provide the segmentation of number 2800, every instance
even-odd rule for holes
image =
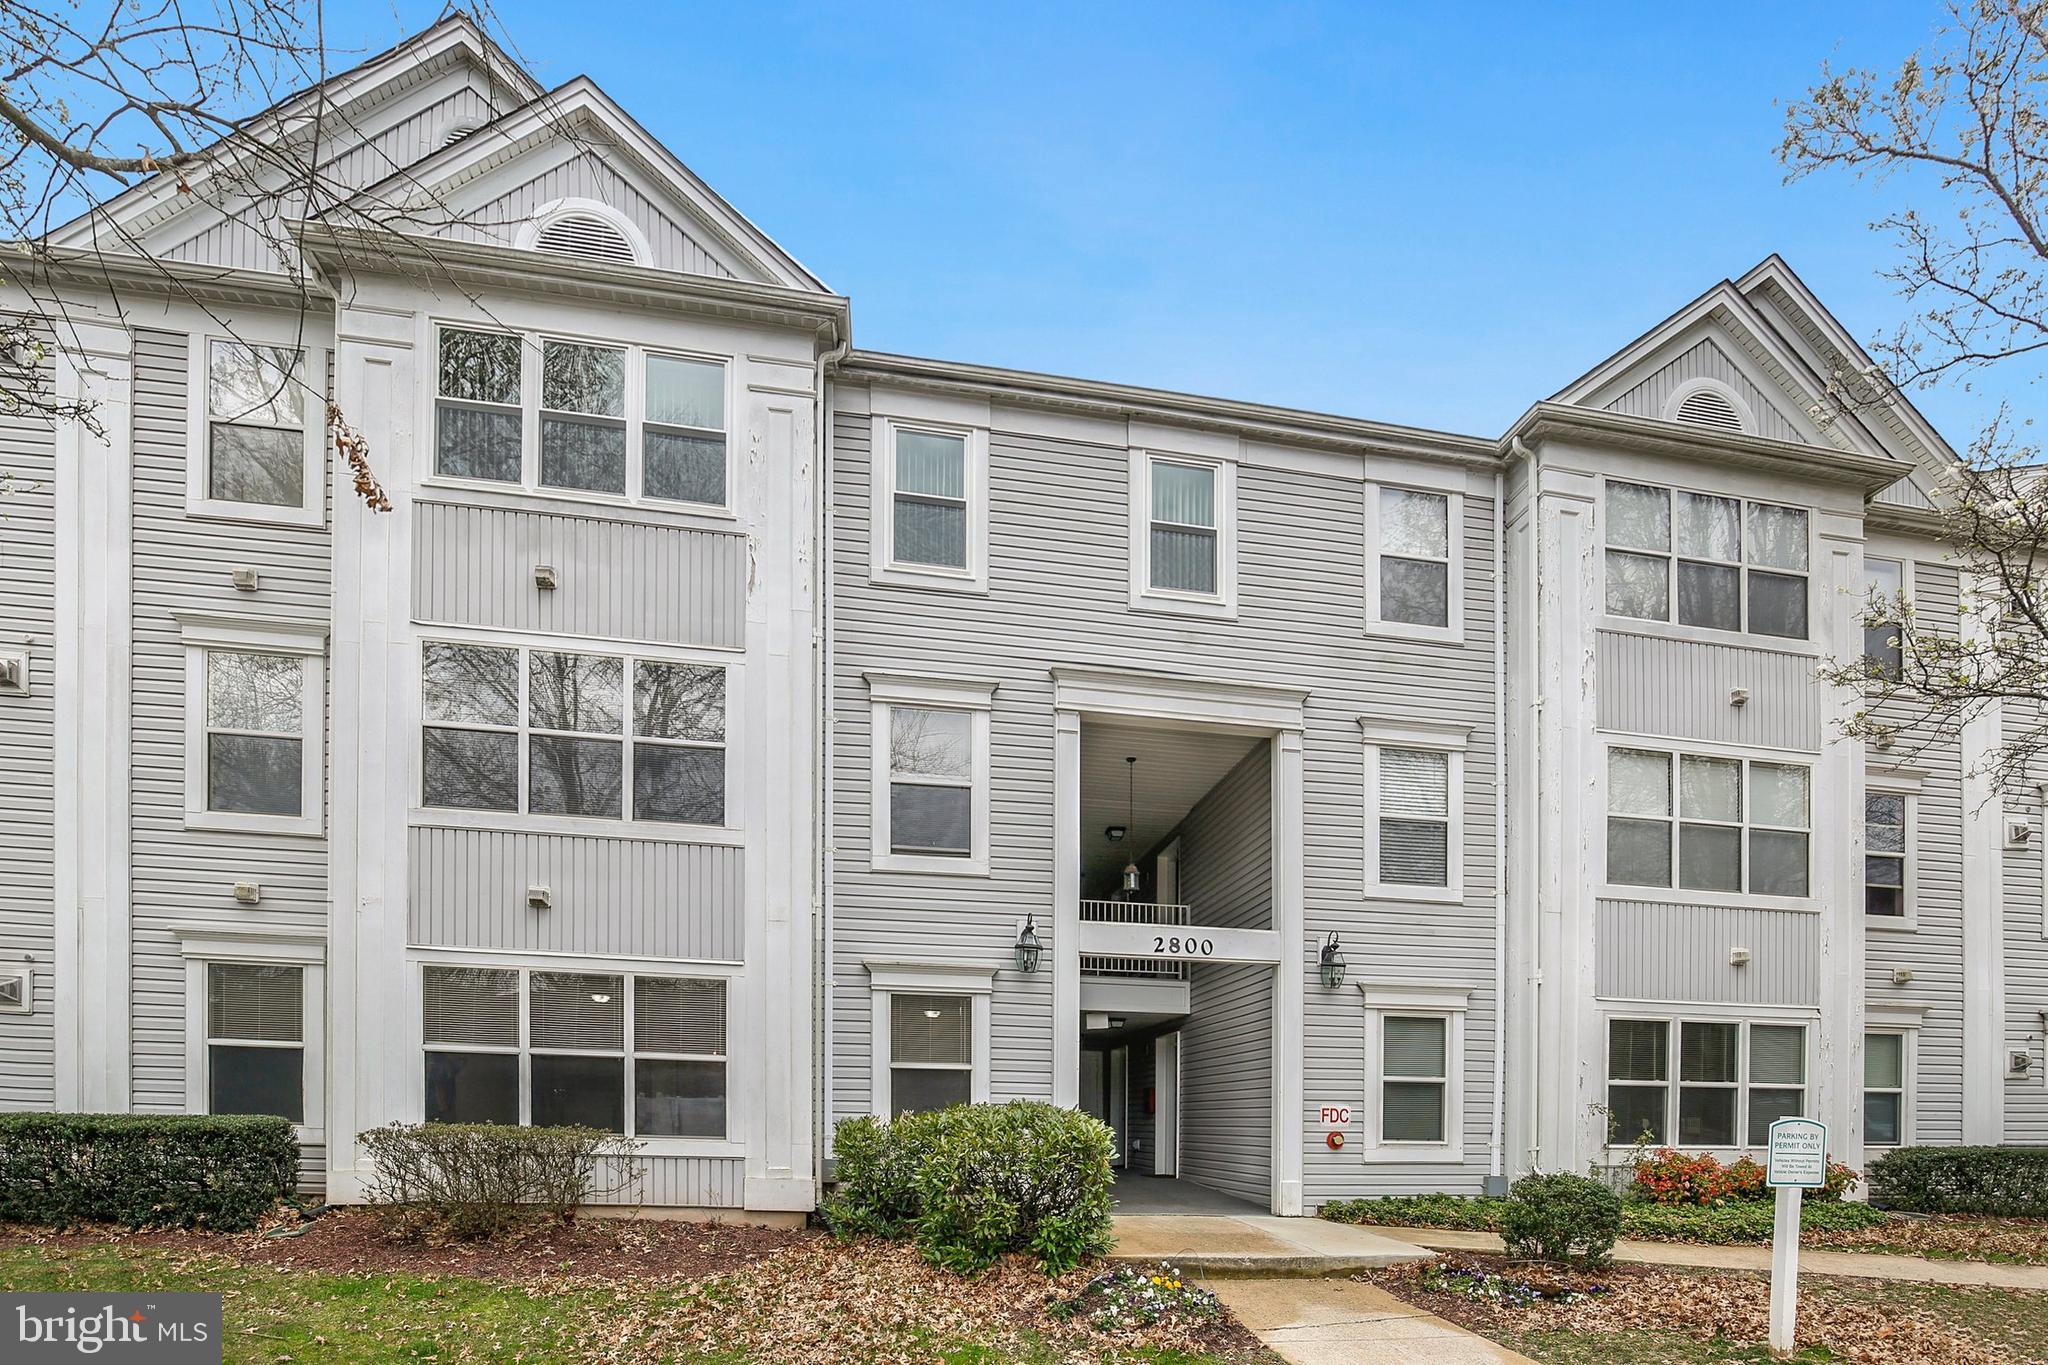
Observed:
[[[1152,952],[1156,955],[1189,956],[1213,956],[1215,952],[1214,940],[1191,937],[1179,937],[1155,936]]]

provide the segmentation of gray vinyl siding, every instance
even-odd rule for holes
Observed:
[[[1825,691],[1816,684],[1814,658],[1752,646],[1699,642],[1603,630],[1595,638],[1599,725],[1608,731],[1813,752],[1820,748]],[[1736,688],[1748,690],[1748,701],[1739,707],[1730,702]]]
[[[1271,1050],[1273,969],[1196,963],[1190,970],[1190,1010],[1181,1041],[1180,1141],[1182,1177],[1263,1205],[1270,1199],[1272,1155],[1271,1128],[1273,1071]],[[1272,928],[1272,768],[1269,745],[1260,744],[1196,804],[1180,826],[1180,896],[1196,926],[1255,929]]]
[[[30,658],[30,696],[0,696],[0,961],[32,968],[33,1013],[0,1015],[0,1110],[47,1109],[54,1104],[54,701],[59,681],[54,675],[56,433],[49,423],[28,416],[0,415],[0,638],[10,645],[27,645]]]
[[[557,514],[420,500],[415,506],[413,597],[415,617],[422,623],[488,627],[573,636],[733,648],[744,644],[748,560],[746,536],[596,514]],[[534,571],[539,564],[556,569],[558,587],[538,588]]]
[[[647,957],[736,962],[742,959],[745,927],[744,852],[739,846],[479,830],[417,827],[409,831],[410,940],[424,946]],[[530,909],[526,893],[531,886],[549,886],[553,901],[549,909]]]
[[[1155,1095],[1158,1086],[1156,1039],[1149,1037],[1128,1046],[1126,1073],[1126,1135],[1125,1149],[1128,1173],[1136,1175],[1155,1174],[1158,1165],[1157,1140],[1157,1114],[1146,1104],[1148,1092]]]
[[[1128,608],[1128,450],[1018,431],[998,411],[990,441],[989,590],[986,595],[870,583],[870,418],[842,387],[834,429],[833,996],[831,1113],[865,1113],[869,1102],[869,986],[865,958],[994,965],[992,1097],[1050,1095],[1051,972],[1022,976],[1007,965],[1010,942],[1026,913],[1046,927],[1052,898],[1053,666],[1092,665],[1305,689],[1303,886],[1307,937],[1342,932],[1354,977],[1474,987],[1467,1048],[1469,1161],[1484,1170],[1492,1032],[1495,741],[1492,499],[1464,499],[1466,641],[1461,645],[1368,638],[1364,618],[1363,483],[1357,479],[1241,463],[1238,478],[1239,619],[1230,621],[1136,613]],[[991,867],[988,877],[895,874],[870,869],[870,702],[862,672],[874,670],[993,681]],[[1471,726],[1465,781],[1464,904],[1369,903],[1362,898],[1362,718],[1448,722]],[[1328,992],[1314,982],[1305,944],[1298,968],[1306,979],[1305,1106],[1362,1099],[1362,1009],[1355,991]],[[1308,1159],[1309,1202],[1358,1189],[1383,1189],[1380,1170],[1323,1149],[1317,1132]]]
[[[1694,379],[1707,378],[1725,383],[1738,394],[1756,420],[1754,434],[1771,439],[1805,443],[1806,435],[1783,415],[1775,401],[1764,394],[1714,340],[1704,339],[1608,404],[1608,410],[1652,418],[1663,418],[1665,404],[1678,388]]]
[[[1894,745],[1895,761],[1924,775],[1913,809],[1917,827],[1909,833],[1916,861],[1915,922],[1913,928],[1890,928],[1866,918],[1866,1006],[1877,1010],[1893,1003],[1927,1006],[1918,1034],[1913,1100],[1915,1135],[1923,1143],[1961,1142],[1963,1053],[1962,1024],[1962,758],[1957,740],[1909,728]],[[1920,563],[1913,574],[1916,621],[1921,627],[1952,631],[1958,618],[1958,579],[1953,566]],[[1902,967],[1912,970],[1913,982],[1903,987],[1892,984],[1893,971]],[[1872,750],[1869,770],[1883,773],[1886,754]]]
[[[1596,904],[1596,993],[1604,1000],[1818,1006],[1821,979],[1820,916],[1812,912],[1601,899]],[[1747,947],[1752,955],[1749,965],[1738,967],[1729,962],[1731,947]]]
[[[745,1202],[745,1162],[743,1158],[660,1156],[639,1156],[632,1159],[639,1180],[624,1187],[595,1194],[590,1203],[614,1207],[655,1206],[711,1208],[740,1208]]]
[[[183,334],[138,329],[134,350],[133,721],[131,880],[133,926],[133,1104],[136,1111],[177,1112],[186,1108],[185,967],[173,930],[180,926],[243,927],[325,933],[328,889],[323,837],[188,829],[184,827],[186,666],[176,611],[324,623],[331,615],[329,540],[324,528],[258,526],[186,515],[187,340]],[[239,565],[258,569],[262,588],[253,594],[235,591],[229,573]],[[238,879],[259,882],[263,901],[256,908],[237,905],[231,887]]]
[[[1909,476],[1890,485],[1873,496],[1872,501],[1878,504],[1922,510],[1934,510],[1935,505],[1932,500],[1919,486],[1915,477]]]

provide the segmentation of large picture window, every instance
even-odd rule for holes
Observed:
[[[721,980],[641,974],[428,965],[423,968],[424,1114],[428,1121],[583,1126],[640,1137],[723,1139],[727,1134],[726,984]]]
[[[1610,615],[1804,641],[1808,636],[1809,514],[1803,509],[1610,480],[1605,492],[1606,608]]]
[[[718,826],[726,821],[726,671],[716,665],[506,646],[427,642],[422,651],[423,806]]]
[[[1724,757],[1615,747],[1608,754],[1607,874],[1610,884],[1799,898],[1809,894],[1810,830],[1810,770],[1803,766]]]
[[[1772,1120],[1804,1114],[1806,1103],[1806,1031],[1804,1025],[1717,1019],[1617,1019],[1608,1021],[1608,1143],[1624,1148],[1644,1142],[1688,1149],[1766,1146]]]

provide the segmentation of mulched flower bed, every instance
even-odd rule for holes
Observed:
[[[1768,1340],[1769,1286],[1766,1276],[1619,1264],[1591,1272],[1569,1271],[1493,1256],[1459,1256],[1459,1262],[1472,1270],[1535,1283],[1548,1291],[1533,1302],[1430,1289],[1426,1262],[1367,1272],[1357,1277],[1482,1335],[1559,1332],[1602,1334],[1646,1330],[1676,1333],[1704,1343],[1721,1339],[1757,1345]],[[1964,1329],[1918,1313],[1830,1294],[1824,1284],[1802,1284],[1797,1336],[1802,1346],[1821,1345],[1837,1359],[1864,1365],[2032,1365],[2031,1361],[1984,1343]]]

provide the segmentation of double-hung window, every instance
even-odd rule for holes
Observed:
[[[1608,752],[1607,874],[1610,884],[1802,898],[1809,893],[1810,769],[1800,765],[1616,747]]]
[[[929,1111],[971,1101],[974,1070],[971,996],[958,995],[894,995],[890,996],[890,1115]]]
[[[1439,1143],[1445,1141],[1449,1054],[1449,1019],[1444,1017],[1414,1017],[1389,1014],[1382,1018],[1381,1124],[1379,1134],[1382,1142]]]
[[[988,432],[985,415],[946,411],[945,418],[971,418],[975,424],[932,417],[877,413],[872,420],[871,579],[878,583],[978,592],[988,588]],[[906,401],[898,394],[887,400],[901,405]]]
[[[1462,1158],[1462,1098],[1457,1080],[1463,1065],[1464,1020],[1471,992],[1460,986],[1366,985],[1362,986],[1366,1067],[1360,1154],[1366,1162],[1449,1162]]]
[[[1236,608],[1236,576],[1234,530],[1236,468],[1233,462],[1135,450],[1132,455],[1132,605],[1205,615],[1234,615]]]
[[[1724,631],[1802,640],[1808,637],[1808,513],[1803,509],[1610,480],[1605,490],[1606,608],[1610,615]]]
[[[1360,720],[1364,736],[1365,818],[1364,879],[1366,895],[1402,898],[1455,899],[1462,891],[1462,815],[1463,753],[1468,733],[1461,728]]]
[[[720,358],[666,353],[645,347],[443,326],[438,333],[434,472],[438,477],[658,503],[724,508],[728,503],[728,363]]]
[[[1907,1034],[1898,1031],[1866,1032],[1864,1055],[1863,1113],[1865,1146],[1892,1147],[1904,1145],[1906,1141]]]
[[[1665,1144],[1691,1149],[1766,1146],[1772,1120],[1802,1114],[1806,1106],[1806,1031],[1803,1026],[1732,1020],[1610,1019],[1608,1026],[1608,1112],[1610,1145]],[[1676,1036],[1676,1067],[1673,1071],[1674,1031]]]
[[[893,870],[977,873],[987,871],[989,723],[992,688],[986,684],[869,674],[874,744],[874,865]]]
[[[422,805],[432,807],[714,826],[726,824],[726,669],[716,665],[574,652],[435,641],[424,644],[422,656]]]
[[[428,1121],[583,1126],[645,1138],[723,1139],[727,1133],[726,986],[722,980],[638,974],[429,965],[423,968],[424,1114]]]
[[[207,1112],[214,1114],[274,1115],[298,1124],[305,1123],[306,1069],[303,967],[264,963],[209,962],[205,969],[205,1049]]]
[[[193,337],[189,364],[187,508],[190,513],[280,524],[316,526],[324,522],[326,352],[322,350],[200,335]]]
[[[1869,789],[1865,795],[1864,832],[1865,853],[1864,898],[1866,915],[1902,919],[1908,915],[1909,797],[1906,792]]]
[[[1459,586],[1461,559],[1460,533],[1461,495],[1370,485],[1366,488],[1368,524],[1367,615],[1368,631],[1415,638],[1456,640],[1463,629]]]
[[[1866,592],[1864,608],[1864,655],[1869,672],[1879,679],[1896,680],[1902,676],[1903,662],[1902,632],[1904,628],[1904,563],[1898,560],[1866,556],[1864,560],[1864,581]]]
[[[246,622],[195,616],[181,622],[187,657],[186,734],[186,824],[196,828],[225,828],[285,834],[318,833],[322,822],[324,624],[250,620]]]

